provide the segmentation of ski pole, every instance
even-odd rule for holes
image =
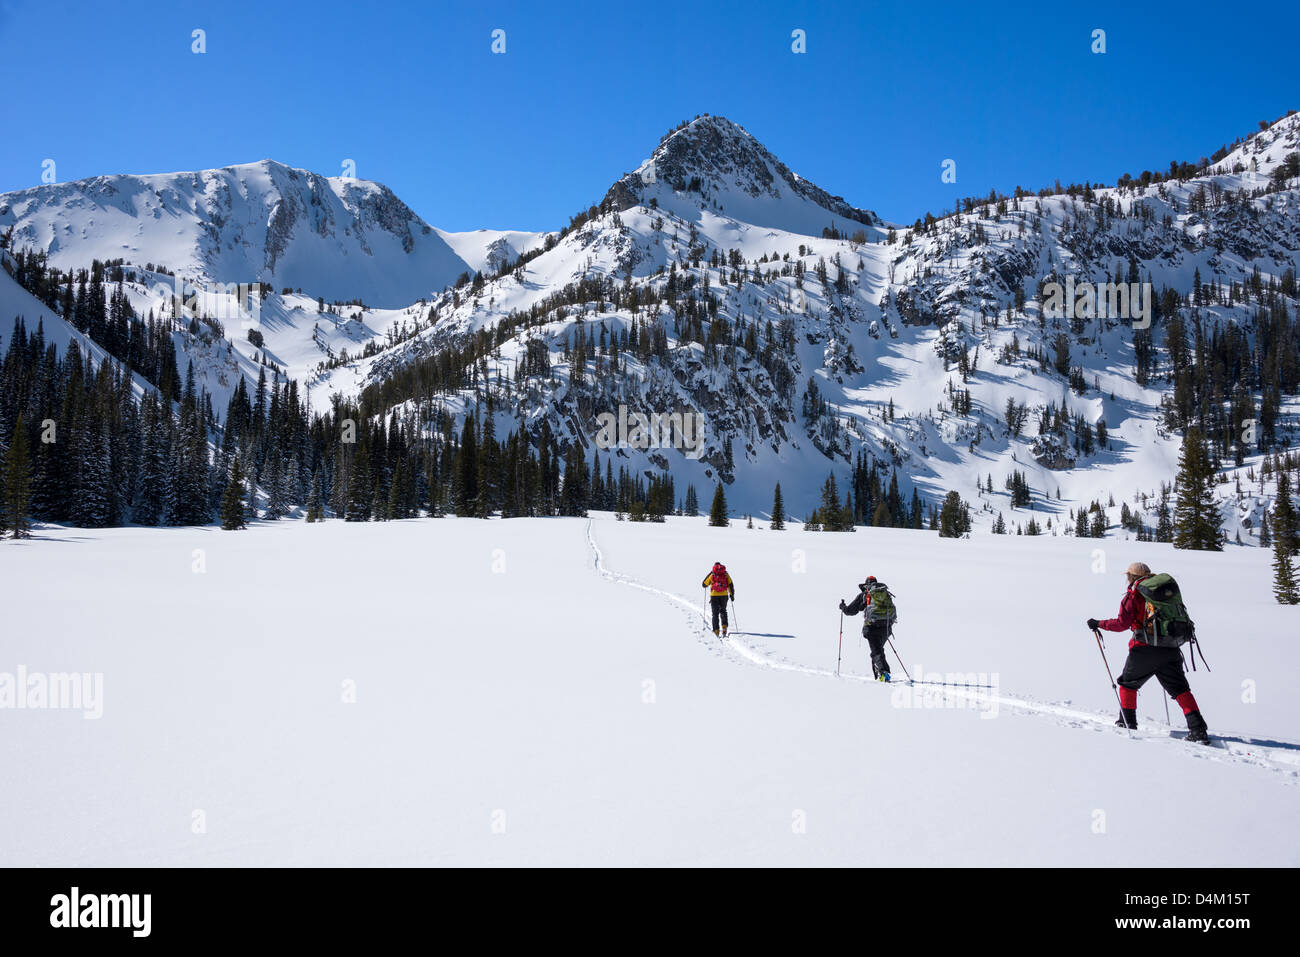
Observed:
[[[707,611],[709,603],[708,598],[707,591],[706,593],[701,610],[702,618],[707,627],[709,623],[709,620]],[[704,586],[706,591],[708,586]]]
[[[732,632],[740,632],[738,618],[736,612],[735,601],[734,596],[730,598],[731,604],[731,614],[735,626]]]
[[[844,615],[842,611],[841,613],[839,635],[839,652],[837,656],[836,676],[838,677],[840,673],[840,666],[842,659],[842,639]]]
[[[1093,632],[1109,678],[1121,712],[1121,718],[1123,714],[1123,706],[1107,659],[1105,655],[1100,632],[1098,629],[1093,629]]]
[[[910,683],[913,682],[901,658],[892,642],[892,625],[891,625],[887,636],[887,640],[890,647],[903,670],[904,673]]]

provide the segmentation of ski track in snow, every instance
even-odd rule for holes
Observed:
[[[606,580],[656,595],[681,608],[697,639],[710,651],[732,660],[780,671],[793,672],[811,676],[877,684],[874,678],[805,666],[770,656],[737,639],[743,631],[730,633],[723,641],[712,640],[712,631],[705,620],[706,610],[689,599],[608,568],[594,536],[590,517],[585,526],[587,544],[593,556],[593,569]],[[1126,731],[1115,726],[1111,715],[1083,711],[1033,699],[929,681],[901,679],[896,685],[922,687],[927,694],[934,693],[965,701],[978,707],[1006,707],[1015,712],[1044,715],[1067,727],[1092,730],[1126,736],[1139,741],[1181,741],[1176,728]],[[1187,753],[1195,758],[1264,768],[1279,774],[1287,784],[1300,784],[1300,743],[1280,739],[1267,741],[1241,736],[1212,733],[1212,746],[1186,747]]]

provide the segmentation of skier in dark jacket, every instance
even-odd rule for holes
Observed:
[[[1153,574],[1145,563],[1137,562],[1130,565],[1126,571],[1128,586],[1117,617],[1109,620],[1088,619],[1087,626],[1093,630],[1101,629],[1113,632],[1131,631],[1128,655],[1118,681],[1121,712],[1117,725],[1137,729],[1136,711],[1138,690],[1154,675],[1162,687],[1182,708],[1188,727],[1188,741],[1208,744],[1207,724],[1200,712],[1185,675],[1181,651],[1175,647],[1147,645],[1147,602],[1137,590],[1137,585]]]
[[[735,592],[734,582],[723,564],[716,561],[711,570],[704,578],[701,586],[709,588],[710,602],[712,614],[712,628],[715,635],[719,635],[719,621],[721,621],[721,636],[726,638],[728,626],[727,604],[729,596],[734,602]]]
[[[853,616],[864,611],[864,622],[862,633],[869,645],[873,674],[878,681],[890,682],[890,668],[884,650],[891,633],[893,624],[897,617],[891,596],[886,586],[872,575],[859,585],[860,591],[856,598],[847,606],[842,600],[838,607],[843,614]]]

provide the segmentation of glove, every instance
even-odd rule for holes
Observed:
[[[839,609],[842,613],[846,611],[846,607],[845,603],[842,599],[839,603]]]
[[[733,602],[735,598],[735,592],[733,588],[730,593],[730,598]]]
[[[1098,630],[1099,625],[1099,621],[1095,618],[1091,618],[1087,620],[1087,626],[1089,629],[1094,631]]]

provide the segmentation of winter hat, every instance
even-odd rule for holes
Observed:
[[[1141,562],[1133,562],[1126,570],[1126,575],[1138,578],[1148,576],[1152,574],[1149,566]]]

